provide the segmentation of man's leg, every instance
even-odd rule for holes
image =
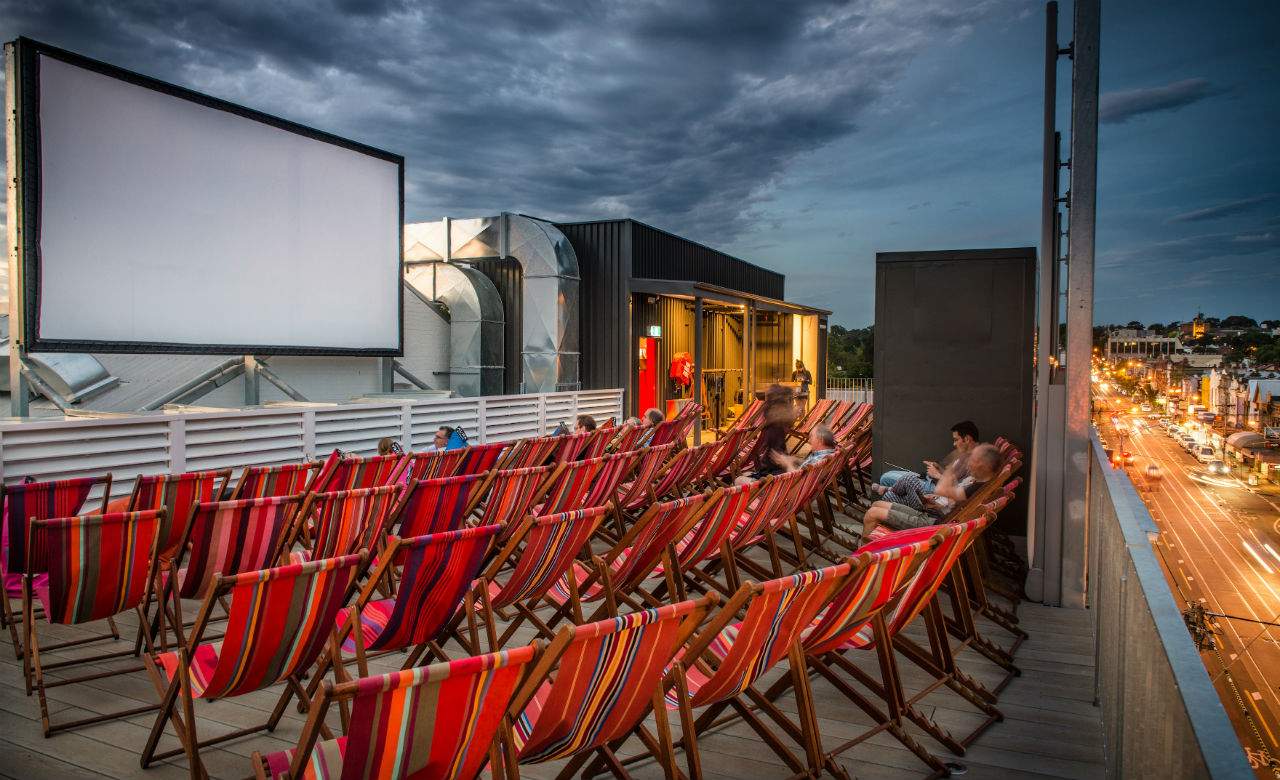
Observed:
[[[901,478],[911,473],[905,470],[899,470],[895,469],[886,471],[878,480],[878,484],[886,488],[891,487]]]
[[[893,530],[902,530],[935,525],[940,521],[927,513],[899,504],[889,504],[885,512],[884,525]]]

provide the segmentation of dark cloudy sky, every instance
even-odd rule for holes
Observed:
[[[789,299],[834,309],[836,322],[857,326],[871,321],[875,251],[1038,244],[1043,3],[1014,0],[874,0],[870,2],[700,2],[696,0],[407,3],[370,0],[279,2],[72,2],[0,2],[0,35],[24,35],[406,155],[407,220],[518,211],[559,220],[632,216],[787,273]],[[1270,0],[1218,2],[1104,2],[1097,321],[1190,319],[1198,305],[1211,314],[1280,317],[1280,61],[1280,6]]]

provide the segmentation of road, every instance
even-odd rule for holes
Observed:
[[[1280,777],[1280,683],[1280,629],[1266,624],[1280,622],[1280,505],[1270,497],[1253,492],[1237,479],[1207,476],[1198,462],[1156,426],[1144,432],[1130,432],[1125,448],[1137,456],[1129,471],[1136,485],[1144,486],[1146,465],[1158,463],[1163,476],[1151,490],[1139,489],[1161,531],[1156,547],[1176,597],[1185,602],[1202,604],[1207,611],[1232,616],[1213,618],[1216,649],[1206,649],[1201,655],[1259,777]],[[1116,432],[1104,421],[1104,437],[1115,443]]]

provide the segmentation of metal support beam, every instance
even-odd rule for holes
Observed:
[[[703,341],[703,301],[702,297],[696,297],[694,308],[694,360],[693,403],[701,403],[703,382],[702,372],[704,356]],[[702,435],[701,414],[695,417],[694,432],[694,441],[695,445],[701,444]]]
[[[260,385],[259,368],[256,358],[251,355],[245,355],[243,359],[244,365],[244,406],[255,406],[260,404]]]
[[[21,187],[21,150],[16,141],[20,136],[19,119],[20,114],[18,85],[21,74],[16,42],[5,43],[5,97],[7,181],[6,185],[8,210],[6,229],[8,276],[10,415],[17,417],[29,416],[28,384],[23,371],[23,360],[25,356],[23,313],[22,233],[21,226],[24,220],[23,195]]]
[[[1090,384],[1093,314],[1099,95],[1100,0],[1078,0],[1074,3],[1071,151],[1070,215],[1068,237],[1068,283],[1066,365],[1067,392],[1064,464],[1061,596],[1061,606],[1081,608],[1086,606],[1089,471],[1090,467]]]
[[[1027,530],[1027,545],[1031,563],[1028,587],[1032,598],[1043,598],[1057,587],[1044,587],[1042,581],[1046,567],[1046,556],[1056,552],[1047,540],[1047,532],[1060,522],[1060,505],[1055,506],[1049,499],[1047,463],[1047,449],[1053,445],[1061,446],[1062,421],[1049,415],[1049,396],[1052,371],[1050,361],[1057,340],[1058,222],[1057,135],[1056,131],[1057,29],[1058,5],[1050,1],[1046,6],[1046,28],[1045,32],[1041,226],[1041,249],[1038,268],[1038,313],[1037,366],[1034,429],[1034,447],[1032,451],[1030,504],[1032,511]]]
[[[433,388],[410,372],[398,361],[393,358],[391,360],[393,370],[412,384],[422,390],[432,390]]]
[[[385,357],[379,359],[379,367],[381,376],[380,383],[381,392],[385,393],[389,393],[394,391],[395,362],[393,358]]]
[[[265,361],[257,360],[257,371],[261,378],[265,379],[280,390],[287,396],[293,400],[301,402],[305,402],[309,400],[301,393],[273,372],[268,366]]]

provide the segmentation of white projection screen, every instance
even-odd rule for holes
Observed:
[[[402,354],[402,266],[403,158],[20,38],[18,44],[21,184],[24,327],[29,351],[202,352],[258,354]]]

